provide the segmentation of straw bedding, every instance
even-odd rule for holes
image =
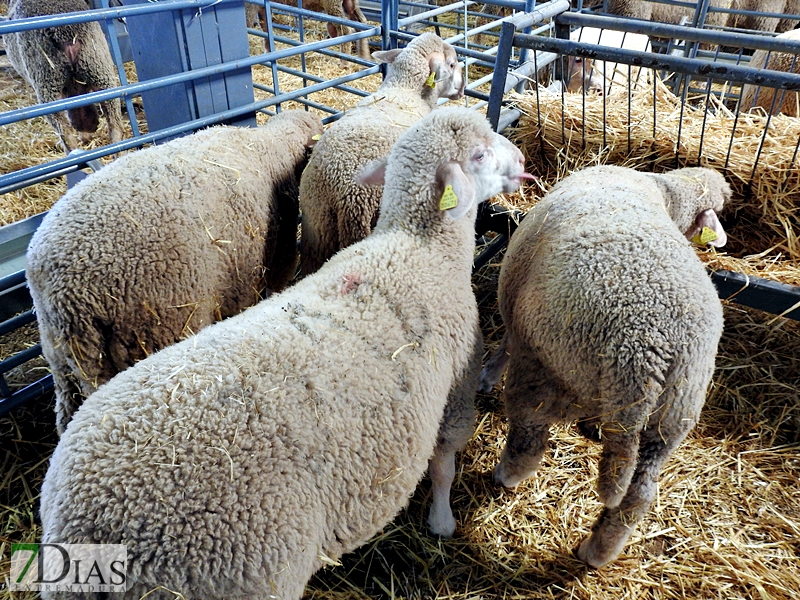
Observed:
[[[800,595],[800,355],[797,351],[800,323],[729,305],[713,386],[698,427],[672,457],[664,470],[656,502],[618,561],[600,571],[587,570],[572,554],[601,509],[594,490],[599,449],[570,426],[558,427],[539,473],[514,492],[493,487],[490,476],[506,437],[501,392],[479,396],[478,430],[459,460],[452,502],[460,526],[452,541],[429,536],[425,520],[430,501],[428,480],[422,482],[408,509],[363,548],[322,571],[310,583],[305,597],[321,599],[396,598],[474,599],[505,598],[607,600],[627,598],[750,599],[790,600]],[[549,109],[546,134],[525,129],[534,115],[523,120],[516,135],[533,168],[539,169],[542,181],[498,202],[509,207],[528,208],[556,181],[577,167],[600,162],[647,164],[649,169],[673,168],[675,156],[668,119],[659,111],[656,138],[645,114],[636,113],[631,130],[645,132],[632,145],[638,154],[627,151],[627,129],[604,125],[613,147],[600,155],[589,140],[603,120],[587,110],[585,144],[578,127],[568,134],[569,146],[561,144],[560,97]],[[52,406],[45,398],[0,419],[0,600],[33,598],[33,594],[11,594],[2,582],[8,576],[10,543],[40,540],[37,512],[38,489],[55,442]],[[760,194],[758,204],[746,192],[747,177],[727,169],[737,191],[734,210],[738,216],[726,223],[733,239],[750,235],[746,223],[759,223],[758,232],[741,243],[741,255],[768,250],[760,261],[704,252],[704,261],[731,261],[763,273],[789,272],[780,279],[794,283],[792,243],[779,235],[781,228],[769,227],[767,210],[792,200]],[[495,298],[500,257],[474,277],[488,352],[495,349],[503,332]],[[0,134],[2,148],[52,135],[45,122],[40,133]],[[0,359],[36,339],[29,331],[22,339],[2,340]],[[320,59],[310,67],[326,78],[342,73],[337,61]],[[679,160],[696,161],[693,135],[683,134]],[[707,132],[703,160],[720,160],[711,151],[714,134]],[[660,87],[656,99],[658,106],[675,106]],[[569,109],[570,123],[580,123],[581,113]],[[0,97],[17,101],[0,82]],[[582,98],[565,98],[566,106],[579,106]],[[348,106],[354,99],[341,93],[340,100]],[[255,75],[267,83],[269,72]],[[530,98],[518,99],[525,109]]]
[[[700,102],[705,98],[691,98],[684,104],[656,77],[653,85],[606,97],[576,94],[553,95],[542,89],[515,96],[514,101],[524,114],[512,136],[528,159],[530,169],[542,178],[538,187],[525,198],[514,196],[501,199],[502,206],[526,210],[552,185],[574,170],[597,164],[616,164],[649,171],[659,172],[685,166],[704,166],[716,169],[725,175],[734,190],[733,199],[722,215],[730,239],[724,253],[701,252],[701,258],[714,268],[733,270],[794,284],[800,283],[800,167],[797,151],[800,140],[800,119],[782,115],[767,117],[762,113],[733,113],[712,96],[706,110]]]

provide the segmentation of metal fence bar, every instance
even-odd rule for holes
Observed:
[[[514,38],[514,46],[559,53],[560,54],[590,58],[634,65],[634,66],[659,70],[669,70],[677,73],[722,79],[739,83],[749,83],[793,91],[800,90],[800,74],[788,73],[758,69],[747,66],[718,63],[702,60],[624,49],[554,38],[516,34]]]
[[[745,36],[741,34],[728,32],[695,28],[620,17],[603,16],[584,13],[565,12],[557,18],[557,22],[569,25],[591,27],[634,33],[638,33],[654,37],[678,39],[728,46],[742,46],[747,48],[780,51],[792,53],[800,53],[800,42],[763,35],[750,34]]]

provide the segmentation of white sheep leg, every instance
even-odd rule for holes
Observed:
[[[505,333],[500,345],[497,350],[486,363],[481,373],[478,391],[482,393],[489,393],[500,380],[508,364],[510,358],[509,345],[509,334]]]
[[[101,104],[108,126],[108,132],[111,144],[121,141],[124,137],[124,133],[120,99],[113,99]]]
[[[483,352],[483,335],[477,324],[473,333],[473,352],[464,370],[457,376],[449,395],[437,437],[437,445],[429,465],[429,472],[432,482],[432,490],[433,498],[428,520],[431,533],[449,538],[455,533],[456,523],[450,505],[450,492],[455,476],[455,454],[466,446],[474,432],[476,412],[474,398],[477,385],[477,375]]]
[[[429,472],[432,483],[432,490],[433,498],[428,520],[429,528],[433,534],[445,537],[450,537],[454,534],[456,527],[456,521],[450,506],[450,490],[455,477],[455,448],[446,448],[439,443],[430,462]]]

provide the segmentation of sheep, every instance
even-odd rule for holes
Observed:
[[[493,131],[481,115],[462,107],[438,110],[401,135],[386,161],[369,166],[361,173],[365,181],[386,181],[380,218],[372,235],[335,255],[322,269],[269,299],[143,360],[105,384],[80,407],[54,452],[40,492],[44,542],[124,543],[127,547],[127,598],[203,597],[232,599],[258,597],[299,598],[309,577],[318,569],[369,540],[405,506],[434,454],[430,469],[435,491],[431,519],[448,527],[449,497],[439,501],[439,489],[448,491],[454,472],[453,452],[468,439],[474,427],[474,397],[483,344],[471,279],[476,203],[499,192],[516,190],[524,173],[522,152]]]
[[[627,65],[606,61],[596,61],[591,58],[584,58],[575,56],[568,59],[566,69],[567,92],[592,92],[602,94],[620,90],[627,91],[629,78],[629,73]],[[582,27],[572,32],[570,38],[577,41],[617,48],[624,48],[641,52],[651,52],[649,37],[645,35],[586,27]],[[639,77],[639,67],[630,67],[630,82],[635,86]]]
[[[54,205],[32,238],[27,253],[27,276],[40,330],[42,348],[55,380],[57,428],[61,434],[78,404],[104,382],[142,358],[258,301],[261,296],[283,288],[295,272],[298,210],[297,185],[313,137],[323,131],[320,119],[302,111],[288,111],[271,118],[266,126],[258,128],[216,127],[121,157],[77,185]]]
[[[37,102],[44,103],[105,89],[119,85],[114,66],[103,31],[96,21],[4,34],[4,42],[10,63],[34,90]],[[45,116],[59,136],[64,149],[68,152],[80,145],[74,130],[79,131],[82,141],[88,141],[99,125],[99,117],[96,105],[88,105],[67,110],[67,117],[62,111]],[[8,19],[20,19],[34,16],[86,11],[90,8],[85,0],[10,0]],[[108,125],[110,141],[114,143],[123,140],[123,130],[120,99],[116,98],[100,103]]]
[[[748,84],[743,86],[741,95],[740,110],[749,110],[756,107],[760,107],[769,114],[781,113],[789,116],[800,117],[800,99],[797,92],[793,92]],[[750,66],[761,70],[766,69],[794,73],[800,73],[800,55],[783,52],[770,52],[762,50],[756,50],[750,60]],[[792,30],[779,35],[778,38],[800,41],[800,30]],[[779,96],[775,99],[776,91]]]
[[[678,24],[687,19],[691,22],[696,13],[696,7],[690,7],[638,0],[609,0],[605,6],[605,12],[615,15],[671,24]],[[721,26],[725,25],[729,17],[728,13],[709,10],[705,21],[706,25]],[[708,6],[718,8],[730,8],[732,0],[710,0]]]
[[[729,13],[726,25],[728,27],[760,32],[770,32],[782,33],[792,30],[797,26],[800,19],[800,0],[732,0],[731,7],[733,9],[776,14],[794,14],[799,16],[795,19],[782,19],[771,17]]]
[[[714,287],[684,234],[721,247],[727,239],[716,214],[730,197],[730,188],[719,173],[705,168],[685,168],[661,175],[641,173],[621,167],[604,166],[585,169],[564,179],[529,212],[513,236],[501,267],[498,298],[506,333],[497,352],[489,359],[482,373],[480,391],[492,390],[508,364],[505,382],[505,404],[509,425],[508,439],[494,474],[495,481],[511,489],[535,471],[546,447],[550,424],[577,420],[583,434],[603,442],[597,493],[605,508],[578,552],[578,557],[596,569],[615,559],[654,498],[659,472],[665,461],[697,422],[713,371],[717,345],[722,331],[722,308]]]
[[[305,0],[302,5],[303,9],[315,12],[325,13],[331,16],[366,24],[367,20],[360,7],[358,0]],[[353,33],[352,28],[328,22],[326,26],[329,37],[333,38]],[[366,60],[370,59],[369,42],[365,37],[355,42],[358,56]],[[266,10],[263,5],[257,9],[258,18],[263,31],[267,31]],[[274,0],[274,3],[290,6],[297,6],[297,0]],[[343,46],[342,52],[346,51]],[[269,43],[265,39],[265,44]]]
[[[744,29],[753,31],[782,33],[796,27],[800,18],[800,0],[709,0],[709,7],[777,14],[798,14],[798,19],[781,19],[773,17],[746,15],[729,12],[708,10],[705,22],[707,26]],[[685,21],[692,22],[696,13],[696,7],[688,7],[636,0],[608,0],[605,12],[616,15],[674,24],[680,24]]]
[[[359,185],[352,178],[368,163],[385,155],[393,143],[406,128],[429,113],[441,97],[456,99],[464,95],[464,81],[454,48],[432,33],[426,33],[414,38],[405,48],[372,53],[375,59],[389,65],[386,78],[376,92],[363,99],[326,130],[314,150],[300,181],[300,208],[302,216],[300,250],[300,270],[303,275],[313,273],[338,250],[365,237],[375,225],[381,196],[380,187]]]

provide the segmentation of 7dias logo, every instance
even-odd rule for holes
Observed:
[[[125,545],[56,544],[43,544],[12,544],[11,551],[10,591],[97,592],[124,592],[126,580],[127,549]]]

